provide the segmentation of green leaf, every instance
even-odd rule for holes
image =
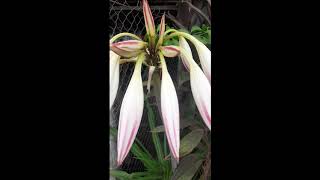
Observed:
[[[180,29],[177,31],[184,32],[190,34],[190,32],[186,29]]]
[[[165,130],[164,125],[159,125],[161,126],[158,126],[151,130],[151,132],[157,133],[164,132],[165,132]],[[194,124],[193,122],[188,121],[184,121],[180,123],[180,129],[183,129]]]
[[[159,125],[161,126],[158,126],[152,129],[150,132],[157,133],[164,132],[165,130],[163,125]]]
[[[211,30],[207,30],[208,38],[208,42],[211,46]]]
[[[158,24],[156,30],[157,35],[160,30],[160,24]]]
[[[191,33],[196,33],[194,32],[202,31],[202,29],[198,26],[193,26],[191,29]]]
[[[202,24],[202,25],[201,29],[205,31],[206,30],[210,29],[210,26],[205,25],[207,24]]]
[[[136,138],[134,144],[132,145],[136,144],[139,145],[138,148],[140,146],[144,151],[145,152],[150,156],[148,157],[152,157],[152,155],[150,153],[144,146],[140,141],[138,138]],[[117,129],[115,128],[110,127],[110,134],[116,138],[117,136]]]
[[[179,42],[177,37],[173,37],[175,38],[169,39],[164,41],[163,44],[165,46],[172,45],[179,46]]]
[[[195,35],[192,35],[204,44],[206,44],[204,45],[208,44],[209,41],[207,40],[209,39],[203,36]]]
[[[199,144],[204,134],[204,130],[200,129],[198,129],[191,131],[191,132],[182,138],[180,145],[180,157],[182,157],[192,152],[195,147]]]
[[[158,160],[162,163],[163,163],[164,157],[162,150],[161,142],[160,141],[159,137],[157,133],[152,132],[152,138],[156,151],[158,158]],[[155,127],[155,120],[156,122],[155,116],[153,110],[150,105],[147,99],[146,101],[146,109],[147,107],[148,118],[150,129],[154,129]]]
[[[186,82],[190,80],[190,73],[186,70],[180,57],[179,56],[178,69],[178,88],[180,89],[182,85]]]
[[[151,172],[136,172],[129,174],[127,172],[119,170],[110,170],[110,175],[118,179],[123,180],[150,180],[155,179],[153,180],[159,179],[157,180],[162,180],[162,176],[160,175],[155,174]]]
[[[150,172],[133,172],[135,173],[131,173],[130,175],[132,178],[132,179],[145,177],[146,176],[150,176]]]
[[[191,91],[190,93],[190,88],[188,88],[188,91],[184,92],[180,91],[179,94],[179,104],[183,107],[185,107],[180,110],[181,112],[181,124],[189,124],[193,125],[193,124],[197,123],[194,118],[196,113],[197,113],[196,107]]]
[[[158,166],[158,162],[151,157],[141,149],[138,145],[134,143],[132,146],[131,150],[130,150],[133,154],[135,158],[140,160],[147,169],[156,169]]]
[[[167,142],[166,137],[167,136],[163,135],[163,139],[164,151],[164,155],[166,156],[168,154],[167,149]]]
[[[130,150],[131,154],[132,152],[135,158],[140,160],[146,168],[153,169],[157,168],[158,166],[158,165],[157,161],[153,159],[152,155],[150,153],[136,137],[135,141],[132,146]],[[117,129],[115,128],[111,128],[110,126],[110,134],[115,137],[117,137]]]
[[[190,154],[181,160],[177,168],[173,174],[172,179],[173,180],[191,180],[198,170],[204,160],[205,159],[201,159],[197,154]]]
[[[134,180],[163,180],[163,177],[159,175],[158,176],[154,175],[148,175],[150,176],[140,177],[139,177]]]
[[[127,172],[118,170],[110,170],[110,175],[116,178],[119,178],[121,180],[127,180],[131,179],[130,173],[129,175]]]

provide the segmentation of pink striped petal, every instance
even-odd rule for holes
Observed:
[[[121,107],[119,120],[118,135],[117,148],[118,152],[117,161],[118,165],[122,164],[130,149],[133,143],[139,128],[143,112],[144,100],[143,87],[141,75],[141,71],[142,61],[141,59],[145,57],[145,54],[140,54],[135,66],[135,69],[125,94],[123,100]]]
[[[150,8],[147,0],[142,0],[143,7],[143,11],[145,23],[147,34],[153,37],[155,36],[155,26],[154,21],[151,10]]]
[[[211,52],[204,44],[199,41],[195,46],[197,50],[201,65],[202,68],[206,76],[210,83],[211,83]]]
[[[136,40],[129,40],[127,41],[123,41],[111,44],[110,47],[110,49],[119,55],[123,57],[134,57],[141,53],[142,50],[146,47],[147,43],[142,41]]]
[[[181,32],[178,33],[182,36],[183,36],[188,39],[195,45],[200,61],[202,69],[210,83],[211,83],[211,51],[200,41],[191,35],[187,33]]]
[[[164,59],[162,55],[160,55],[161,62],[162,68],[161,94],[161,111],[164,125],[165,129],[166,135],[171,152],[174,158],[179,162],[180,135],[180,130],[179,113],[179,109],[178,100],[175,88],[172,80],[169,73],[168,72]]]
[[[161,53],[166,57],[175,57],[179,55],[180,51],[179,47],[171,45],[169,46],[160,46],[159,48]]]
[[[116,46],[116,47],[126,51],[131,51],[129,52],[134,51],[140,50],[144,48],[145,48],[147,43],[142,41],[136,40],[126,40],[128,41],[123,41],[111,44],[113,45],[111,46]]]
[[[192,63],[190,67],[190,80],[192,93],[197,107],[199,111],[202,118],[209,129],[211,130],[211,86],[209,81],[200,68],[196,63]]]
[[[119,64],[120,56],[119,56],[112,51],[110,51],[109,58],[110,56],[109,63],[109,84],[110,89],[109,93],[110,97],[109,105],[110,111],[116,97],[117,92],[119,83]]]
[[[192,52],[190,47],[188,43],[185,39],[184,37],[180,36],[179,37],[179,46],[185,50],[186,50],[187,54],[188,52],[191,57],[192,57]],[[184,56],[180,56],[185,68],[189,71],[190,67],[189,69],[189,64],[187,60]]]
[[[193,59],[189,54],[188,52],[183,49],[181,49],[181,56],[183,56],[186,60],[190,66],[190,80],[192,93],[197,107],[202,118],[204,122],[211,131],[211,86],[209,81],[203,72]]]
[[[161,19],[160,28],[159,35],[159,39],[157,44],[157,48],[158,47],[163,44],[164,33],[165,31],[165,14],[164,14]]]

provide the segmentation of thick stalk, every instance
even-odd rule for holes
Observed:
[[[190,41],[195,45],[200,42],[199,41],[198,39],[197,39],[193,36],[187,33],[183,32],[179,32],[181,31],[173,33],[169,35],[164,39],[169,39],[174,37],[177,36],[182,36]]]

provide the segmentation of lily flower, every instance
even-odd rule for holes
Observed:
[[[133,34],[125,32],[116,35],[110,39],[110,77],[109,81],[110,89],[110,110],[117,93],[119,82],[119,66],[124,63],[135,63],[135,68],[121,105],[118,129],[117,144],[117,162],[119,167],[123,162],[130,150],[138,131],[143,113],[144,103],[144,92],[141,71],[142,65],[146,65],[149,69],[147,85],[148,94],[152,86],[157,87],[159,81],[152,81],[152,75],[155,73],[161,73],[161,105],[160,103],[163,123],[165,128],[165,132],[172,156],[179,162],[180,134],[179,111],[178,99],[175,87],[167,68],[165,57],[175,57],[180,55],[183,63],[190,73],[191,90],[197,107],[202,118],[207,127],[211,130],[211,51],[203,44],[191,35],[172,29],[165,31],[165,15],[161,17],[160,32],[156,38],[154,20],[149,6],[147,0],[142,0],[144,18],[149,42],[145,42],[137,36]],[[194,44],[198,52],[202,70],[193,59],[190,47],[184,37]],[[173,36],[179,36],[179,46],[168,45],[164,46],[164,41]],[[135,39],[113,43],[122,36],[128,36]],[[162,71],[158,71],[159,67]],[[173,32],[173,34],[167,34]]]
[[[198,65],[197,65],[193,59],[188,53],[188,52],[182,49],[181,50],[181,54],[188,62],[190,69],[190,80],[192,93],[197,107],[202,118],[204,122],[211,131],[211,86],[209,81]]]
[[[200,60],[201,66],[206,76],[210,83],[211,83],[211,51],[200,41],[191,35],[187,33],[181,32],[178,33],[178,34],[190,40],[195,46]],[[182,46],[186,47],[185,45]],[[182,43],[184,43],[183,41]]]
[[[159,55],[162,68],[161,94],[161,111],[166,134],[171,153],[176,160],[179,161],[180,136],[179,110],[178,100],[175,88],[173,82],[167,69],[167,67],[163,56],[160,52]]]
[[[130,58],[130,57],[134,57],[141,53],[144,48],[146,47],[147,43],[142,41],[136,40],[126,40],[128,41],[123,41],[111,44],[109,48],[120,56]]]
[[[138,57],[133,74],[125,94],[123,100],[120,111],[120,116],[119,120],[118,133],[117,146],[118,152],[117,161],[118,165],[121,165],[128,153],[133,143],[139,128],[143,112],[144,102],[143,85],[141,75],[141,69],[142,63],[145,58],[145,54],[143,53],[138,56]]]
[[[109,55],[110,59],[109,74],[109,84],[111,89],[110,90],[110,100],[109,105],[110,111],[116,97],[117,92],[119,83],[119,66],[120,56],[119,56],[112,51],[111,50]]]

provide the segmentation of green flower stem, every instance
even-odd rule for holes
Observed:
[[[178,31],[174,29],[170,29],[166,31],[165,31],[164,35],[165,37],[168,33],[173,32],[178,32]]]
[[[164,41],[172,38],[176,36],[180,36],[179,35],[178,33],[180,32],[176,32],[174,33],[173,33],[169,35],[164,38]]]
[[[178,31],[176,32],[172,34],[171,34],[164,39],[166,40],[176,36],[182,36],[189,40],[195,45],[200,42],[199,41],[198,39],[197,39],[193,36],[187,33],[183,32],[180,32]]]
[[[160,52],[158,52],[159,58],[160,58],[161,66],[163,70],[167,70],[167,68],[163,54]]]
[[[120,33],[114,36],[110,39],[110,43],[112,43],[119,38],[124,36],[128,36],[139,40],[144,41],[142,39],[135,35],[131,33]]]
[[[156,49],[160,48],[158,47],[161,46],[164,41],[166,35],[171,32],[176,32],[178,31],[174,29],[170,29],[166,31],[165,31],[163,35],[160,37],[156,46]]]
[[[141,69],[143,63],[146,58],[146,54],[144,53],[140,53],[138,56],[135,66],[135,69]],[[141,73],[141,71],[135,71],[132,73]]]

